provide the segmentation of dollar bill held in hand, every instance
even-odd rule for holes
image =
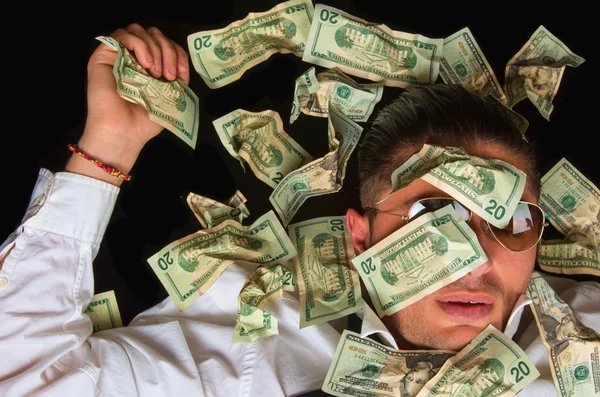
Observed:
[[[180,311],[186,308],[207,291],[225,269],[235,261],[245,261],[263,264],[286,261],[296,255],[296,251],[273,211],[269,211],[255,221],[252,225],[245,227],[233,220],[227,220],[213,228],[199,231],[171,243],[149,258],[148,262]]]
[[[506,65],[505,74],[505,85],[504,90],[508,98],[508,106],[512,107],[525,98],[529,98],[538,109],[544,118],[548,120],[553,108],[552,102],[558,90],[566,65],[576,67],[584,63],[585,59],[571,52],[568,47],[548,31],[544,26],[540,25],[534,33],[525,44]]]
[[[199,32],[189,35],[187,39],[190,56],[195,69],[210,88],[219,88],[237,80],[248,70],[254,66],[266,60],[274,53],[291,53],[297,56],[302,57],[306,44],[314,10],[311,0],[291,0],[279,4],[265,12],[249,13],[246,18],[232,23],[225,28]]]
[[[560,397],[581,396],[598,396],[600,392],[598,386],[600,382],[600,335],[592,329],[585,326],[578,317],[550,286],[538,272],[533,272],[526,294],[532,300],[531,307],[543,342],[549,352],[548,357],[555,385]]]
[[[228,219],[233,219],[241,223],[244,219],[250,215],[249,211],[245,204],[247,200],[238,189],[224,204],[207,197],[190,192],[186,199],[188,205],[204,229],[213,227]]]
[[[280,217],[284,225],[288,224],[300,207],[308,198],[321,195],[334,193],[341,190],[345,174],[347,163],[359,140],[363,129],[357,124],[344,115],[334,106],[330,106],[328,122],[328,141],[330,152],[323,156],[286,175],[274,190],[269,199]]]
[[[113,69],[119,95],[124,99],[140,105],[148,111],[150,119],[173,133],[191,147],[195,148],[198,134],[199,120],[199,99],[193,91],[179,79],[172,81],[161,81],[150,76],[125,47],[121,46],[117,41],[110,37],[102,36],[96,38],[117,52],[117,57]]]
[[[256,176],[262,181],[273,188],[289,173],[313,160],[312,156],[308,153],[284,131],[282,121],[278,113],[270,110],[256,113],[246,111],[242,109],[238,109],[223,116],[213,121],[214,126],[223,145],[234,158],[248,163]]]
[[[431,379],[448,359],[457,352],[437,350],[413,350],[407,351],[397,350],[381,344],[359,334],[348,330],[344,330],[337,347],[331,364],[322,387],[325,392],[339,397],[352,396],[416,396],[427,380]]]
[[[513,396],[538,378],[540,374],[525,352],[512,340],[491,325],[490,325],[457,354],[446,362],[434,378],[427,382],[416,397],[452,397],[475,396]]]
[[[508,224],[520,200],[526,184],[526,174],[510,164],[496,159],[486,159],[473,156],[456,147],[440,147],[425,144],[420,152],[414,155],[392,173],[392,193],[406,186],[416,179],[421,178],[432,185],[447,193],[487,221],[498,228],[503,228]]]
[[[301,112],[307,115],[319,117],[328,117],[328,110],[330,102],[341,110],[344,115],[357,122],[366,122],[372,113],[376,104],[380,101],[383,91],[383,84],[359,84],[336,68],[327,70],[315,75],[315,68],[311,67],[296,80],[290,123],[293,123]]]
[[[276,318],[269,313],[263,310],[267,304],[275,300],[283,295],[283,291],[294,291],[295,282],[293,273],[285,267],[279,264],[273,265],[259,265],[255,270],[247,279],[238,297],[238,316],[232,338],[232,343],[245,343],[254,341],[258,338],[278,334],[278,323]]]
[[[333,216],[317,218],[289,225],[288,228],[289,236],[298,253],[293,261],[298,283],[300,303],[300,328],[346,316],[360,310],[363,306],[360,283],[358,274],[351,264],[351,259],[355,256],[350,234],[346,226],[346,216]]]
[[[420,86],[434,84],[438,76],[440,59],[442,55],[443,39],[431,39],[421,35],[394,31],[384,25],[377,25],[351,15],[343,11],[327,5],[317,4],[306,47],[303,57],[303,61],[329,68],[337,67],[345,73],[365,78],[391,86],[407,88],[413,86]]]
[[[436,211],[424,214],[388,236],[352,260],[362,279],[371,297],[374,306],[379,316],[390,315],[402,309],[464,276],[486,262],[488,259],[474,232],[449,204],[448,206]]]
[[[121,316],[114,291],[111,290],[106,292],[95,294],[84,312],[89,316],[92,323],[94,333],[99,331],[121,327],[123,327]]]
[[[446,84],[459,84],[471,92],[475,92],[483,96],[487,95],[491,95],[496,98],[505,105],[507,104],[507,99],[491,67],[480,48],[470,30],[466,27],[446,38],[443,45],[443,55],[440,62],[440,75]]]
[[[600,190],[567,160],[563,158],[541,178],[541,186],[540,206],[550,217],[550,223],[565,235],[572,231],[579,231],[585,233],[591,241],[595,243],[600,249]]]

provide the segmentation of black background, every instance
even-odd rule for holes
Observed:
[[[255,177],[251,170],[244,174],[238,162],[225,151],[212,125],[212,120],[238,108],[254,111],[275,110],[282,116],[285,130],[316,159],[327,153],[326,120],[302,114],[292,126],[288,124],[295,79],[312,65],[291,54],[274,54],[269,59],[246,72],[240,80],[215,90],[210,90],[192,67],[190,86],[200,98],[200,129],[196,150],[191,149],[166,129],[147,146],[132,171],[133,181],[124,183],[94,266],[96,292],[115,290],[125,325],[139,312],[161,301],[168,295],[145,260],[169,243],[201,228],[184,200],[190,191],[224,201],[238,188],[247,198],[251,216],[245,222],[246,226],[272,208],[268,200],[272,189]],[[9,235],[18,225],[25,210],[40,166],[59,172],[70,154],[65,145],[77,142],[85,122],[86,67],[89,56],[99,43],[94,38],[136,21],[145,27],[156,26],[187,50],[187,36],[198,31],[222,28],[252,12],[267,11],[278,1],[205,1],[185,3],[86,3],[86,9],[52,3],[41,5],[17,4],[12,13],[6,13],[3,29],[4,94],[3,109],[4,131],[0,151],[0,166],[3,171],[1,239]],[[597,166],[597,89],[593,88],[598,68],[593,58],[598,50],[590,10],[566,2],[558,8],[545,3],[525,4],[480,2],[473,6],[463,3],[439,5],[427,2],[345,1],[323,1],[371,22],[384,23],[393,29],[442,39],[466,26],[470,28],[502,85],[506,63],[523,45],[541,23],[587,62],[577,68],[566,68],[549,123],[527,99],[514,108],[531,122],[526,137],[539,145],[542,175],[564,156],[593,182],[600,186],[600,172]],[[356,152],[350,160],[343,189],[338,193],[308,199],[291,222],[327,215],[343,215],[348,207],[357,207]],[[374,114],[403,91],[399,88],[385,87],[383,96]],[[544,237],[558,236],[551,228]]]

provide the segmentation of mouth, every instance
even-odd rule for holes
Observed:
[[[480,319],[488,315],[492,310],[495,302],[494,298],[487,294],[459,293],[444,296],[436,301],[442,310],[458,320],[475,320]]]

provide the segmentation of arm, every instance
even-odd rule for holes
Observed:
[[[84,132],[78,144],[79,148],[99,160],[116,168],[125,173],[129,173],[144,145],[161,131],[162,127],[150,120],[147,111],[140,106],[122,99],[117,93],[116,83],[113,74],[113,67],[117,54],[102,43],[98,48],[92,55],[88,64],[88,112]],[[189,85],[189,70],[187,54],[183,48],[167,38],[156,27],[146,30],[134,23],[126,29],[119,29],[111,35],[132,52],[138,61],[155,78],[163,77],[168,80],[180,79]],[[88,176],[118,186],[122,183],[122,179],[109,175],[88,161],[73,154],[66,167],[66,171]]]
[[[92,265],[114,206],[122,179],[109,175],[83,158],[73,155],[63,172],[54,174],[41,169],[29,207],[21,224],[0,248],[0,358],[0,395],[27,395],[53,384],[60,377],[83,375],[94,378],[80,366],[72,365],[80,370],[77,375],[70,373],[70,367],[78,358],[86,362],[86,367],[100,369],[102,352],[94,353],[86,342],[92,331],[90,319],[83,313],[93,294],[93,272]],[[119,98],[112,68],[117,55],[105,45],[101,43],[90,58],[88,65],[88,112],[85,129],[78,146],[89,155],[126,173],[130,171],[144,145],[163,129],[151,120],[144,108]],[[163,77],[169,80],[180,78],[187,84],[190,80],[186,52],[155,28],[146,30],[137,24],[126,28],[117,30],[111,36],[130,50],[154,78]]]

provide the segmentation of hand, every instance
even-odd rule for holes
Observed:
[[[128,174],[145,143],[160,133],[163,128],[149,119],[148,112],[141,106],[123,99],[118,95],[116,83],[113,73],[113,66],[116,60],[116,52],[102,42],[91,56],[88,63],[88,83],[87,96],[88,112],[84,132],[78,144],[80,148],[91,156]],[[137,23],[118,29],[110,35],[125,47],[148,72],[154,78],[163,78],[170,81],[178,79],[189,85],[189,71],[188,54],[181,46],[169,39],[156,27],[145,29]],[[108,178],[102,177],[102,170],[89,168],[91,175],[87,172],[82,172],[81,168],[86,160],[74,155],[67,166],[67,171],[81,173],[119,185],[120,180],[107,174]]]

